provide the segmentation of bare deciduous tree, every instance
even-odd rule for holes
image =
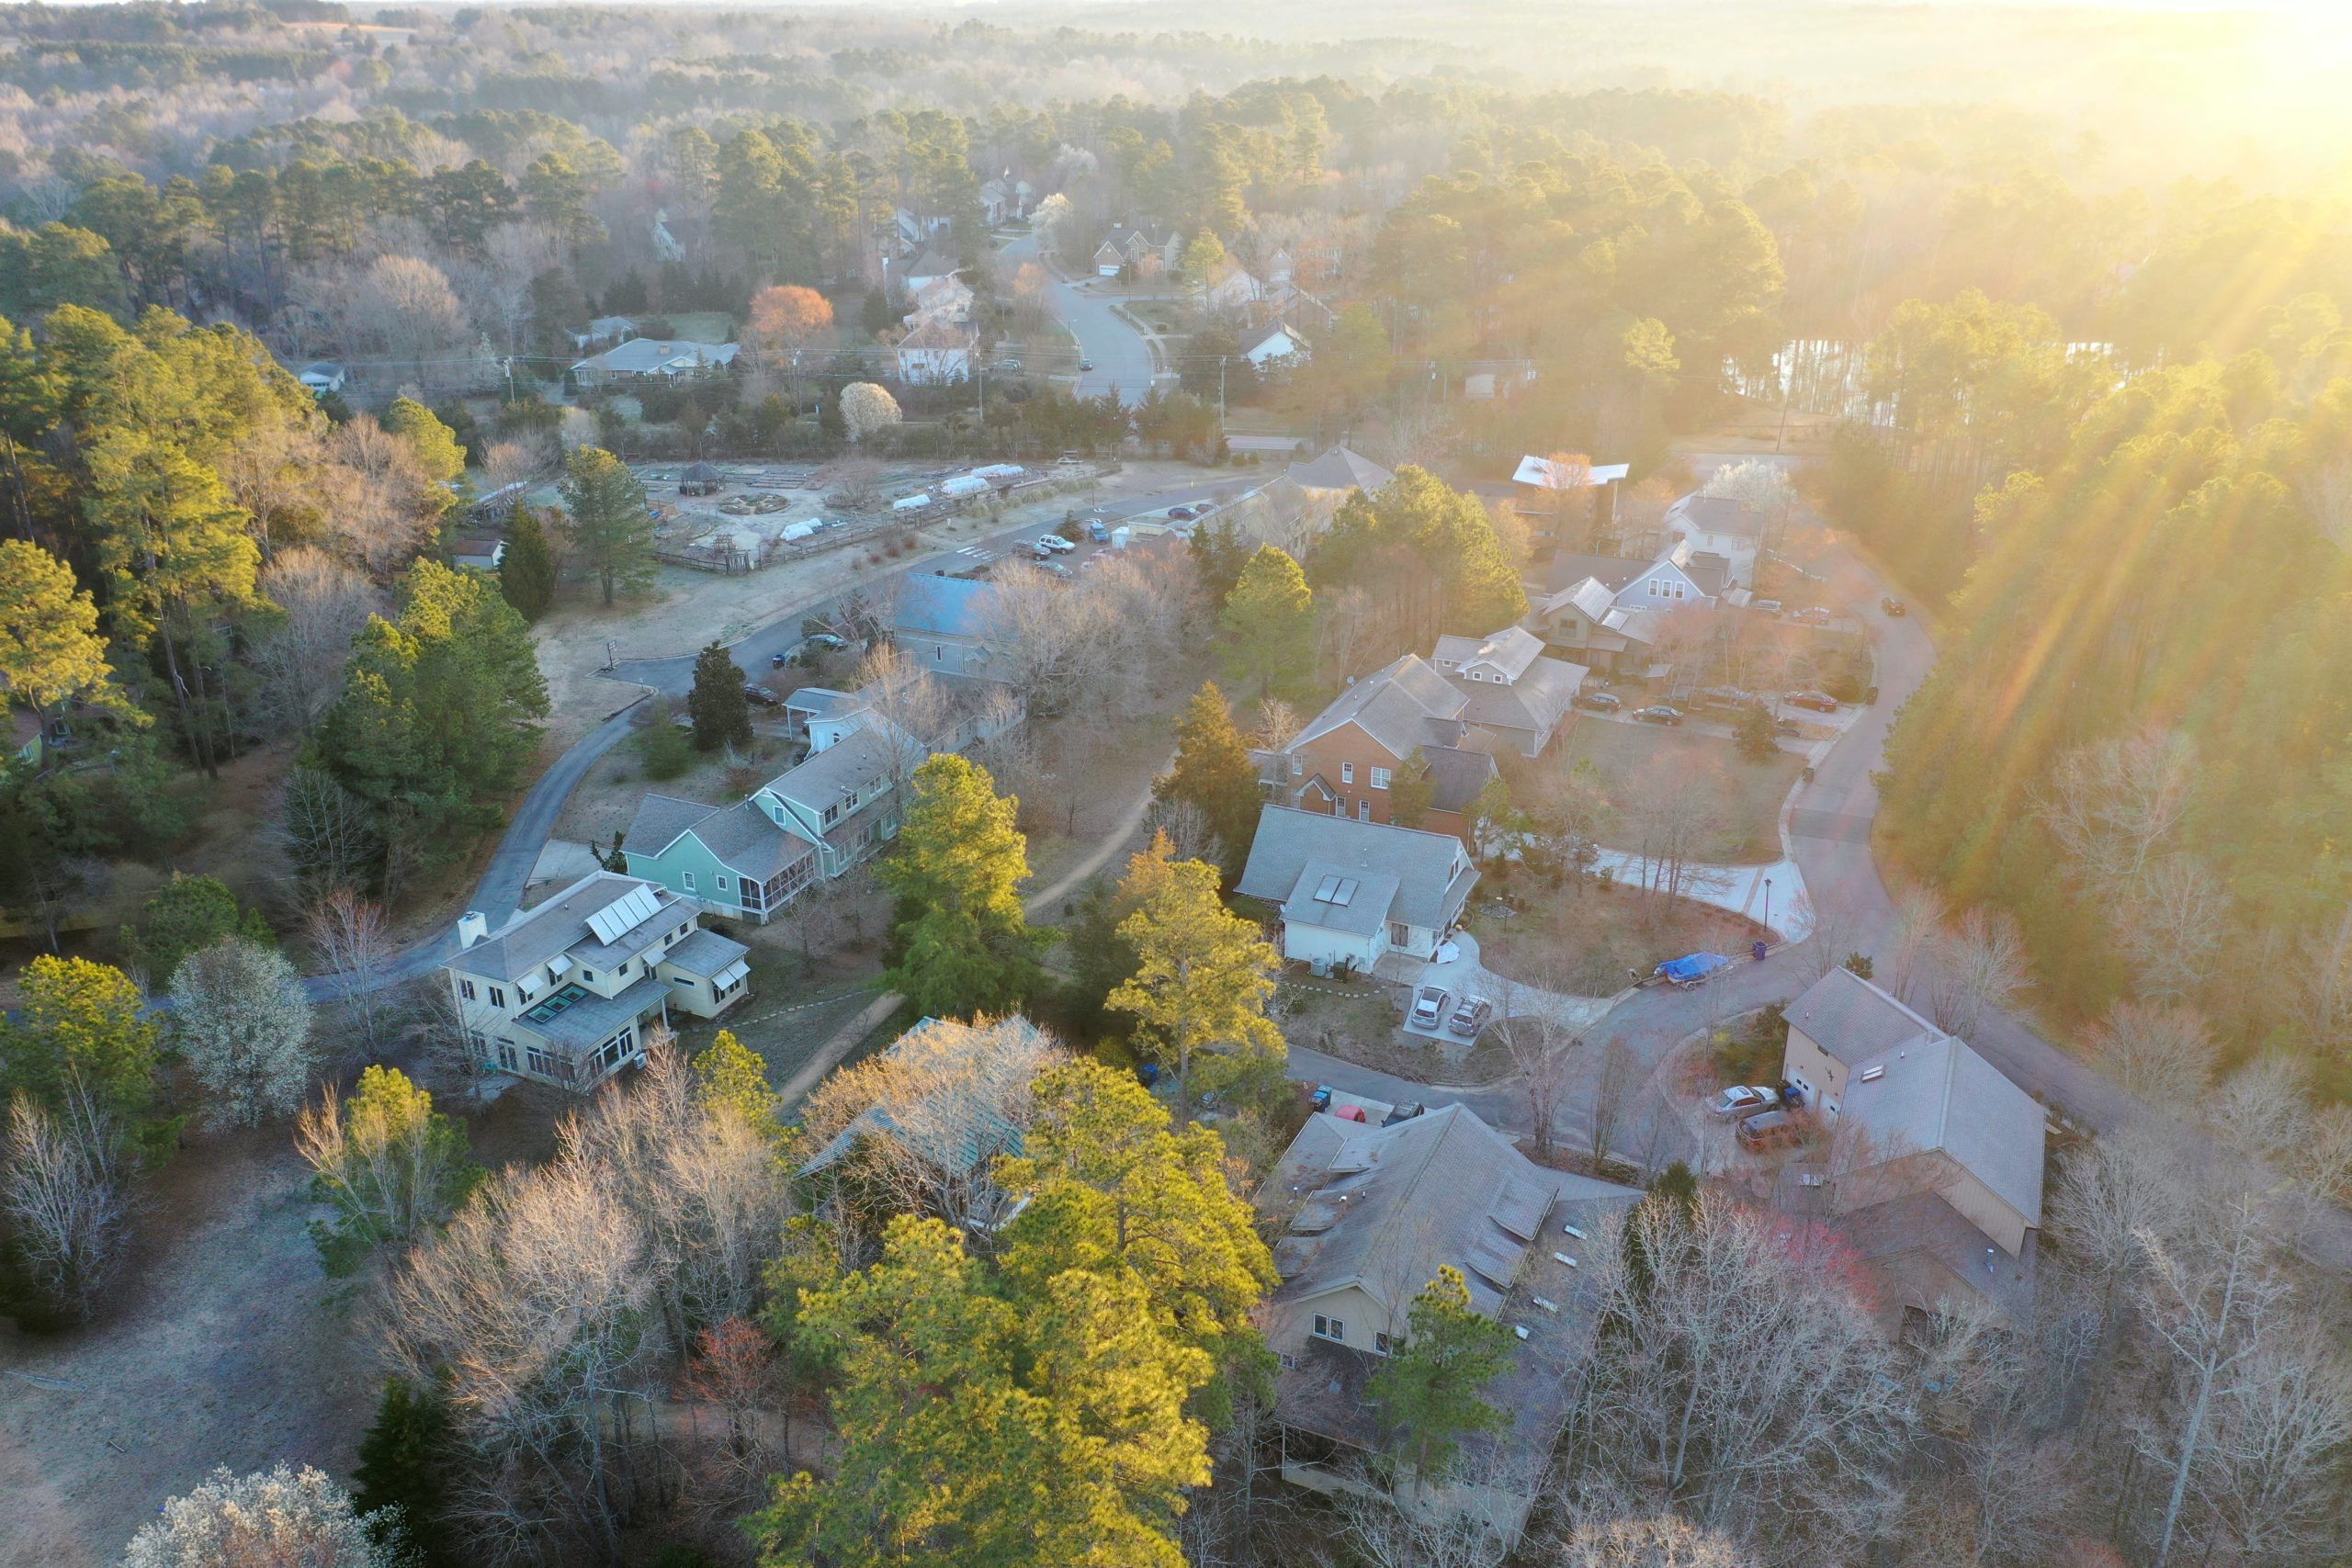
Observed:
[[[84,1321],[90,1316],[119,1266],[128,1214],[119,1133],[111,1116],[93,1104],[82,1104],[85,1115],[60,1117],[20,1093],[9,1104],[0,1152],[0,1214],[5,1214],[17,1263],[39,1295],[53,1307]]]
[[[1146,816],[1147,830],[1166,835],[1177,861],[1198,860],[1215,865],[1222,862],[1224,848],[1221,839],[1212,829],[1205,812],[1196,802],[1181,798],[1155,802]]]
[[[2080,1042],[2085,1053],[2132,1095],[2153,1106],[2179,1106],[2199,1102],[2212,1081],[2217,1052],[2203,1018],[2184,1008],[2157,1006],[2127,1000],[2119,1002],[2083,1032]]]
[[[2338,1050],[2352,1041],[2352,906],[2347,906],[2342,915],[2331,923],[2304,936],[2292,1008],[2294,1021],[2312,1048],[2324,1052]]]
[[[1608,1158],[1630,1101],[1642,1082],[1644,1071],[1640,1056],[1622,1036],[1611,1036],[1586,1064],[1591,1089],[1594,1153],[1597,1158]]]
[[[1900,999],[1910,1003],[1915,987],[1920,982],[1939,942],[1948,911],[1939,895],[1927,886],[1913,884],[1895,888],[1894,895],[1895,920],[1887,954],[1885,987]]]
[[[2097,886],[2110,891],[2133,887],[2181,821],[2194,789],[2194,755],[2186,738],[2169,732],[2149,731],[2080,748],[2061,759],[2047,786],[2036,795],[2035,807],[2047,829]]]
[[[1925,1011],[1946,1030],[1965,1039],[1974,1033],[1988,1014],[2004,1010],[2030,981],[2025,941],[2014,919],[2004,912],[1979,908],[1967,909],[1946,930],[1937,946]]]
[[[313,902],[304,917],[304,930],[348,1016],[357,1024],[358,1043],[372,1056],[379,1045],[386,1014],[380,993],[384,980],[383,966],[395,952],[384,908],[347,887],[335,887]]]
[[[355,886],[376,863],[384,844],[367,803],[322,769],[298,765],[288,773],[282,793],[275,838],[296,878],[312,887]]]
[[[2230,926],[2230,898],[2219,880],[2201,861],[2182,853],[2153,860],[2110,910],[2118,945],[2133,968],[2141,995],[2154,1001],[2175,1001],[2198,994],[2212,976],[2221,943]]]
[[[1569,1534],[1557,1561],[1559,1568],[1752,1568],[1752,1561],[1727,1537],[1700,1529],[1670,1513],[1579,1520]]]
[[[271,714],[277,721],[307,733],[311,730],[340,694],[354,637],[383,605],[383,597],[364,576],[341,564],[323,550],[306,544],[279,551],[260,574],[264,594],[283,612],[283,622],[254,652]]]

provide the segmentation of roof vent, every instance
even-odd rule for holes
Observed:
[[[1878,1080],[1884,1076],[1886,1069],[1883,1063],[1865,1068],[1860,1075],[1860,1081],[1867,1083]]]
[[[1573,1224],[1564,1223],[1562,1228],[1565,1233],[1578,1239],[1586,1239],[1586,1232]]]

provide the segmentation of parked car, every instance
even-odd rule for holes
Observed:
[[[1666,726],[1680,726],[1684,721],[1684,715],[1679,709],[1665,705],[1654,705],[1634,710],[1631,716],[1635,721]]]
[[[1450,1031],[1466,1039],[1476,1039],[1493,1012],[1493,1003],[1483,998],[1464,998],[1449,1019],[1447,1026]]]
[[[1039,570],[1061,576],[1068,576],[1070,569],[1059,561],[1050,558],[1041,558],[1038,564]]]
[[[1034,558],[1040,562],[1049,560],[1055,553],[1043,538],[1031,541],[1030,551]]]
[[[1747,706],[1759,701],[1754,694],[1738,688],[1726,686],[1702,689],[1694,694],[1702,705],[1735,709]]]
[[[1099,518],[1089,521],[1085,525],[1090,538],[1098,543],[1106,543],[1109,538],[1109,531],[1104,522]]]
[[[1023,368],[1022,361],[1017,358],[1007,357],[998,359],[988,367],[990,370],[1000,372],[1018,372]]]
[[[1078,370],[1082,373],[1092,371],[1095,367],[1092,361],[1086,359],[1082,359],[1079,362]]]
[[[782,699],[764,688],[754,683],[746,682],[743,686],[743,692],[747,700],[758,705],[768,707],[782,706]]]
[[[1622,710],[1622,701],[1616,694],[1604,691],[1580,692],[1573,698],[1574,706],[1596,713],[1614,713]]]
[[[1442,1016],[1449,993],[1443,987],[1423,986],[1417,993],[1410,1010],[1410,1021],[1417,1026],[1435,1029]]]
[[[1907,606],[1904,601],[1898,598],[1888,596],[1882,599],[1882,611],[1890,617],[1901,617],[1907,615]]]
[[[1773,725],[1775,735],[1792,738],[1802,735],[1802,728],[1797,721],[1784,717],[1774,718]]]
[[[1082,466],[1083,459],[1080,453],[1068,450],[1056,458],[1054,467],[1067,467]]]
[[[1815,626],[1826,626],[1833,618],[1832,614],[1827,608],[1816,605],[1800,609],[1794,612],[1791,618],[1801,624]]]
[[[1759,613],[1777,615],[1782,611],[1782,603],[1776,599],[1756,599],[1750,601],[1749,608]]]
[[[1840,705],[1837,699],[1827,694],[1815,690],[1801,690],[1785,694],[1783,700],[1787,705],[1835,715],[1839,709]]]
[[[1040,536],[1035,542],[1038,546],[1050,552],[1057,554],[1070,552],[1077,547],[1073,541],[1057,534],[1050,533]]]
[[[1773,1088],[1759,1086],[1736,1086],[1723,1090],[1709,1105],[1709,1114],[1719,1120],[1730,1121],[1781,1109],[1781,1097]]]
[[[1167,517],[1175,520],[1190,520],[1196,516],[1196,512],[1192,506],[1180,505],[1168,509]]]
[[[1786,1110],[1770,1110],[1741,1121],[1736,1129],[1736,1137],[1742,1146],[1754,1150],[1782,1145],[1793,1141],[1797,1132],[1797,1124]]]
[[[808,636],[805,640],[805,647],[824,651],[843,651],[847,645],[843,638],[834,634],[821,632]]]

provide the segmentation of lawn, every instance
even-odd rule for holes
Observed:
[[[1647,975],[1658,962],[1699,951],[1740,954],[1758,932],[1755,924],[1722,909],[1680,899],[1670,903],[1623,887],[1603,893],[1596,882],[1567,880],[1554,887],[1531,873],[1483,879],[1471,907],[1468,928],[1479,943],[1482,962],[1490,971],[1531,984],[1584,996],[1611,996],[1629,984],[1629,969]]]
[[[1563,777],[1581,762],[1590,761],[1621,813],[1664,782],[1693,777],[1704,780],[1723,821],[1723,831],[1709,858],[1729,863],[1760,863],[1779,859],[1778,811],[1804,763],[1799,755],[1781,750],[1762,764],[1742,760],[1730,739],[1707,734],[1579,716],[1570,723],[1541,762],[1517,765],[1511,785],[1523,799],[1546,778]],[[1602,837],[1611,847],[1629,847],[1622,826],[1618,833]]]

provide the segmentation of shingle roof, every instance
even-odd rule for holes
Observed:
[[[580,363],[613,373],[650,373],[673,366],[690,366],[697,362],[708,366],[730,365],[740,348],[736,343],[714,344],[684,340],[639,337],[619,344]]]
[[[956,321],[944,316],[926,316],[896,345],[900,352],[916,351],[972,350],[978,344],[978,328],[970,322]]]
[[[1498,769],[1493,757],[1486,753],[1449,747],[1425,746],[1422,752],[1428,770],[1430,790],[1430,809],[1459,814],[1467,810],[1489,779],[1497,775]]]
[[[1944,1035],[1900,1045],[1859,1064],[1849,1081],[1841,1114],[1866,1129],[1884,1157],[1941,1150],[2037,1227],[2041,1223],[2046,1115],[2031,1097],[1959,1038]],[[1864,1074],[1883,1066],[1883,1073],[1865,1082]]]
[[[1930,1021],[1874,985],[1841,966],[1831,968],[1784,1009],[1784,1017],[1834,1058],[1849,1066],[1876,1056],[1905,1043],[1939,1032]]]
[[[650,792],[642,797],[624,837],[627,848],[635,852],[650,856],[660,854],[683,833],[718,809],[709,805]]]
[[[1443,636],[1438,638],[1431,658],[1441,669],[1454,668],[1476,662],[1496,666],[1516,680],[1542,653],[1544,645],[1532,633],[1513,625],[1482,638],[1459,636]]]
[[[925,635],[978,637],[984,635],[994,597],[993,586],[983,581],[931,574],[910,574],[902,579],[890,616],[892,629]]]
[[[719,974],[729,965],[744,958],[750,951],[745,944],[707,929],[698,929],[662,954],[662,962],[688,974],[707,978]]]
[[[1554,556],[1546,580],[1548,588],[1555,592],[1572,588],[1588,577],[1599,580],[1613,594],[1648,570],[1655,561],[1562,550]]]
[[[1442,928],[1458,914],[1479,874],[1459,840],[1452,835],[1366,822],[1276,806],[1265,806],[1238,892],[1274,903],[1287,901],[1309,861],[1325,861],[1360,876],[1366,873],[1396,878],[1399,886],[1389,906],[1394,919],[1423,928]]]
[[[1589,671],[1584,665],[1546,658],[1535,660],[1520,678],[1510,685],[1466,682],[1462,687],[1470,698],[1463,717],[1476,725],[1543,734],[1554,729],[1568,710]]]
[[[1285,475],[1304,489],[1340,490],[1361,489],[1368,492],[1379,491],[1394,480],[1395,473],[1343,446],[1334,446],[1308,463],[1289,465]]]
[[[516,979],[559,953],[577,951],[594,964],[610,955],[628,956],[646,944],[648,930],[666,928],[680,919],[679,897],[658,885],[616,873],[601,871],[591,874],[530,910],[519,911],[495,932],[453,956],[451,965],[465,972],[492,978]],[[657,912],[610,945],[596,942],[588,923],[592,917],[640,887],[654,893]]]
[[[934,247],[925,249],[920,256],[906,267],[902,275],[908,278],[945,276],[956,271],[956,264]]]
[[[1400,885],[1396,876],[1311,858],[1306,863],[1281,910],[1285,920],[1363,936],[1378,932],[1385,922]]]
[[[763,884],[794,863],[816,852],[806,840],[785,830],[751,800],[714,813],[694,826],[693,830],[722,864]]]
[[[1678,511],[1697,528],[1708,532],[1752,538],[1760,535],[1764,520],[1762,515],[1733,499],[1699,493],[1685,498],[1678,505]]]
[[[781,798],[821,815],[824,808],[843,802],[849,795],[890,776],[892,766],[891,745],[900,748],[908,772],[920,758],[921,744],[883,724],[870,723],[828,749],[816,753],[763,786]]]
[[[1306,744],[1354,721],[1400,760],[1431,739],[1425,721],[1457,719],[1468,704],[1461,690],[1417,655],[1406,655],[1349,688],[1299,731],[1291,746]]]

